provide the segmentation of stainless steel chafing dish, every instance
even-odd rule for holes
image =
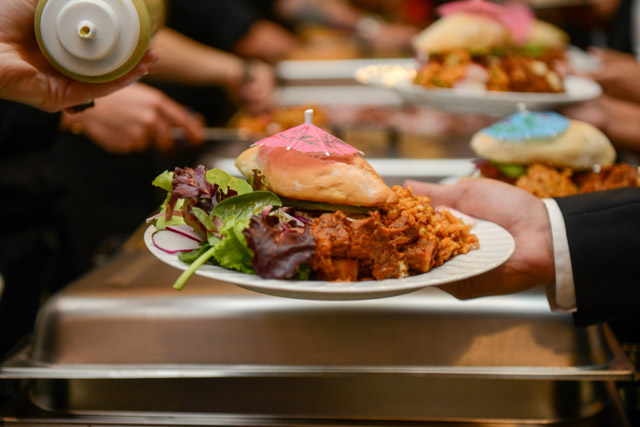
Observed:
[[[276,298],[253,293],[232,285],[196,277],[181,293],[170,288],[178,272],[142,250],[129,250],[53,297],[40,312],[32,345],[18,353],[0,368],[0,378],[30,380],[27,398],[3,419],[7,425],[45,423],[128,425],[304,425],[315,424],[366,425],[370,423],[439,422],[534,424],[573,422],[601,417],[617,403],[610,382],[631,379],[635,371],[605,327],[574,328],[571,317],[550,313],[543,293],[537,290],[523,294],[461,302],[434,288],[388,299],[344,302],[325,302]]]

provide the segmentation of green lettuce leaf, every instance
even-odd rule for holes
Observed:
[[[283,205],[278,197],[274,193],[267,191],[255,191],[226,199],[217,204],[213,209],[211,213],[212,217],[217,216],[223,223],[225,229],[229,220],[243,225],[242,229],[248,227],[249,221],[253,215],[261,212],[267,206],[279,207]]]
[[[499,169],[502,174],[510,178],[517,178],[526,174],[528,169],[524,166],[516,164],[505,163],[493,162],[495,166]]]
[[[216,229],[212,219],[204,210],[197,207],[193,207],[192,210],[193,214],[202,224],[208,231],[215,231]]]
[[[201,256],[211,248],[211,246],[206,244],[199,248],[188,252],[180,252],[178,255],[178,259],[183,262],[190,264],[197,260]]]
[[[213,185],[217,184],[223,193],[227,193],[229,189],[236,191],[240,195],[252,192],[253,191],[251,185],[246,180],[234,177],[220,169],[211,169],[206,172],[205,176],[207,181]]]
[[[217,217],[222,221],[223,225],[219,233],[223,236],[221,241],[209,239],[210,243],[214,243],[215,248],[213,255],[218,263],[224,267],[237,270],[242,272],[256,274],[251,264],[253,254],[248,247],[243,232],[249,225],[252,216],[263,211],[265,207],[270,206],[278,207],[282,204],[276,195],[267,191],[256,191],[236,196],[223,200],[215,206],[211,213],[212,218]]]
[[[197,250],[179,254],[179,259],[184,262],[190,264],[174,284],[175,289],[182,289],[186,283],[199,267],[206,263],[214,263],[226,268],[234,269],[246,273],[255,274],[252,264],[253,254],[248,247],[243,231],[248,227],[252,216],[261,212],[268,206],[279,207],[283,204],[276,195],[268,191],[254,191],[249,183],[242,179],[236,178],[219,169],[207,170],[204,176],[207,182],[214,186],[218,185],[220,193],[227,197],[217,203],[209,214],[199,207],[194,206],[192,210],[194,216],[207,230],[207,241]],[[174,190],[172,185],[173,181],[173,172],[166,171],[154,178],[153,185],[162,188],[168,192],[167,201]],[[159,230],[169,225],[182,225],[186,223],[182,217],[175,215],[170,221],[166,221],[164,216],[153,219],[153,223]],[[179,211],[184,204],[184,199],[180,198],[175,204],[174,211]],[[168,208],[166,199],[162,206],[163,213]]]
[[[173,172],[165,170],[152,181],[153,185],[163,189],[170,193],[173,191],[172,183],[173,179]]]
[[[235,224],[221,231],[224,237],[214,248],[213,256],[221,266],[246,273],[255,274],[254,270],[251,263],[254,254],[248,249],[246,241],[241,228]]]
[[[159,217],[152,220],[151,223],[158,229],[164,229],[169,226],[181,226],[186,224],[183,218],[179,216],[174,215],[168,222],[164,216]]]
[[[529,42],[520,48],[520,52],[524,55],[535,58],[542,56],[548,49],[544,45],[537,43],[533,42]]]
[[[192,262],[187,270],[183,271],[174,284],[173,288],[177,290],[181,290],[189,279],[190,279],[198,268],[199,268],[211,258],[215,249],[214,247],[206,247],[204,252],[202,253]]]
[[[153,219],[151,222],[157,229],[164,229],[168,226],[181,226],[186,224],[182,216],[177,215],[173,215],[169,221],[166,220],[165,215],[163,215]],[[168,194],[164,202],[161,206],[161,211],[162,213],[166,212],[167,201],[171,194]],[[179,211],[182,207],[184,200],[181,199],[176,202],[175,209]]]

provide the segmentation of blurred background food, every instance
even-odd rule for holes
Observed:
[[[476,175],[499,180],[512,184],[542,198],[563,197],[581,193],[586,193],[624,187],[635,187],[640,186],[638,167],[624,163],[616,163],[616,151],[608,138],[594,126],[582,121],[568,119],[556,113],[537,113],[524,110],[514,114],[478,132],[472,137],[470,145],[479,158],[475,161],[477,168]]]
[[[569,38],[566,33],[552,24],[535,19],[533,12],[526,6],[519,4],[502,6],[487,2],[453,2],[440,7],[443,16],[424,30],[415,38],[413,43],[419,58],[424,59],[415,78],[415,83],[430,88],[484,89],[494,91],[533,92],[563,92],[564,88],[560,71],[565,60],[565,51]]]
[[[251,114],[243,111],[239,111],[236,117],[232,118],[230,125],[235,127],[241,131],[258,135],[270,136],[301,124],[305,109],[314,109],[313,122],[317,127],[328,129],[330,125],[327,113],[323,107],[311,105],[303,105],[301,106],[279,106],[258,114]]]

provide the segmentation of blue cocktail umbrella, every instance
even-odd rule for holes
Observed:
[[[565,131],[569,126],[570,120],[560,114],[553,112],[534,112],[528,111],[521,103],[518,106],[519,111],[492,125],[482,131],[500,140],[516,142],[525,142],[534,139],[540,139],[553,138]]]

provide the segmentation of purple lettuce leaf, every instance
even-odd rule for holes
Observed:
[[[251,219],[249,227],[243,231],[248,246],[254,254],[252,265],[260,277],[270,279],[288,279],[294,277],[299,267],[312,259],[316,252],[315,240],[309,231],[308,227],[300,228],[292,228],[284,230],[280,228],[278,218],[273,216],[254,215]]]

